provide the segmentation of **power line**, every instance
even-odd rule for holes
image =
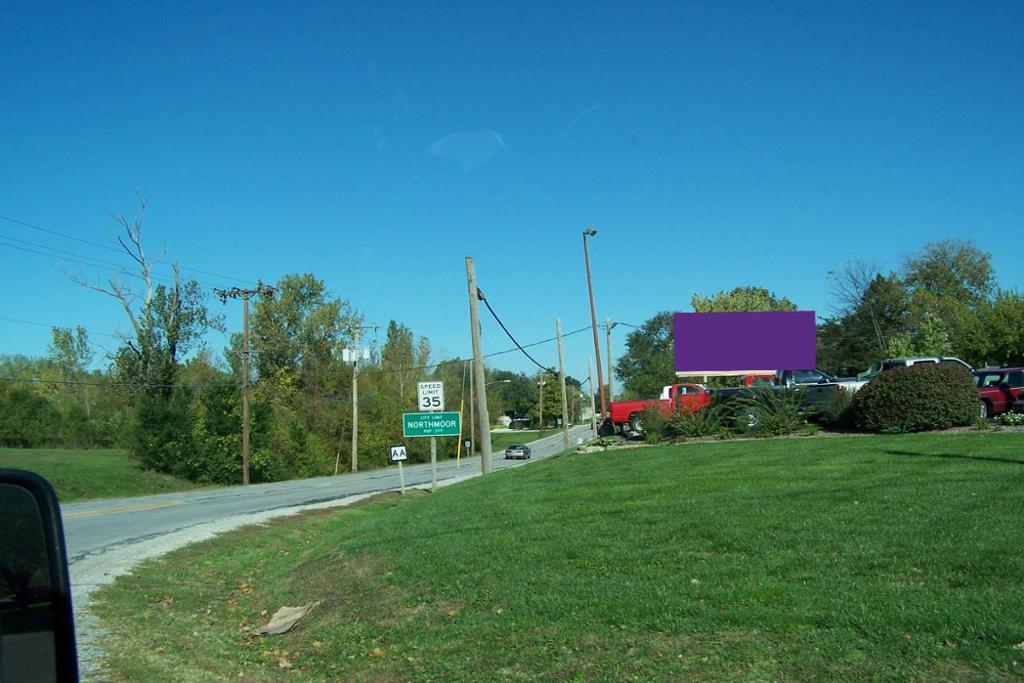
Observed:
[[[527,352],[514,337],[492,308],[482,291],[477,286],[477,298],[483,302],[491,314],[508,337],[524,355],[543,371],[547,371],[550,369],[542,365]]]
[[[124,276],[142,279],[139,275],[132,273],[124,266],[86,256],[76,255],[72,257],[60,256],[56,254],[42,252],[31,248],[0,242],[0,246],[7,247],[57,260],[116,272]],[[152,279],[173,283],[173,278],[157,274],[151,274]],[[42,248],[59,252],[63,250],[43,246]],[[98,263],[88,263],[84,259],[95,261]],[[9,239],[0,235],[0,240]]]
[[[5,243],[1,240],[17,241],[29,244],[33,243],[0,235],[0,246],[14,249],[62,261],[115,272],[120,275],[141,280],[142,276],[133,272],[126,266],[88,256],[76,254],[44,245],[35,245],[40,248],[66,254],[73,254],[69,256],[61,256],[57,254],[43,252],[27,247]],[[171,276],[151,272],[150,278],[171,284],[175,284],[175,279]],[[205,288],[216,289],[211,283],[195,280],[195,282]],[[195,270],[183,267],[182,270]],[[97,263],[87,263],[92,260]]]
[[[487,354],[482,357],[487,358],[502,355],[514,352],[518,350],[528,348],[557,340],[557,337],[551,337],[546,339],[517,347]],[[590,325],[562,334],[563,338],[592,330]]]
[[[61,325],[44,323],[40,322],[8,317],[4,316],[0,316],[0,320],[42,327],[52,328],[56,327],[61,328],[65,328],[66,326]],[[93,335],[112,337],[118,339],[122,339],[122,336],[114,334],[102,332],[96,332],[83,328],[88,334]],[[70,326],[66,329],[72,329]],[[75,328],[80,327],[76,325]]]
[[[125,265],[102,259],[64,250],[46,245],[33,242],[0,234],[0,240],[5,240],[16,243],[47,250],[69,256],[73,260],[80,260],[93,261],[97,263],[116,268],[123,271],[127,269]],[[8,246],[16,246],[14,245],[5,245]]]
[[[77,237],[72,235],[27,222],[5,216],[0,215],[0,220],[32,229],[88,245],[117,253],[121,255],[125,255],[124,251],[115,247]],[[250,284],[257,284],[252,281],[233,277],[210,271],[201,269],[182,266],[182,269],[227,280]]]

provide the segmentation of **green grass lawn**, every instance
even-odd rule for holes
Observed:
[[[100,590],[95,607],[108,633],[106,676],[115,681],[293,680],[582,681],[1020,680],[1024,674],[1024,434],[974,433],[761,440],[615,450],[583,455],[566,455],[424,495],[385,498],[363,506],[301,517],[238,532],[175,552]],[[283,606],[315,602],[323,603],[285,636],[250,637],[246,634]]]
[[[194,484],[176,477],[140,469],[124,450],[114,449],[77,450],[73,449],[20,449],[0,448],[0,467],[31,470],[47,478],[54,487],[61,503],[92,499],[149,495],[196,488]]]

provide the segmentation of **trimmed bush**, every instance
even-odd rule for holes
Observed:
[[[854,395],[854,417],[857,427],[863,431],[888,433],[924,431],[971,425],[979,413],[979,398],[971,373],[964,368],[950,364],[921,364],[885,371],[873,379]]]

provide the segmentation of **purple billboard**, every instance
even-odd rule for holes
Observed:
[[[677,375],[709,375],[740,374],[781,370],[813,369],[816,365],[816,338],[815,315],[813,311],[787,312],[676,313],[674,317],[674,348],[675,368]]]

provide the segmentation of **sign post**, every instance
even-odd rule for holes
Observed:
[[[401,494],[405,496],[405,485],[403,468],[402,464],[407,458],[406,446],[403,443],[398,445],[391,445],[389,457],[390,462],[398,464],[401,490]]]
[[[431,441],[432,491],[436,491],[436,436],[459,436],[461,432],[461,414],[455,410],[449,412],[437,412],[403,413],[403,437],[410,438],[429,437]]]
[[[418,408],[422,411],[435,412],[444,410],[444,397],[443,382],[439,381],[418,382]],[[432,484],[431,491],[436,493],[437,483],[436,444],[436,437],[432,433],[430,437],[431,455],[431,472]],[[461,433],[461,418],[459,421],[459,433]]]

